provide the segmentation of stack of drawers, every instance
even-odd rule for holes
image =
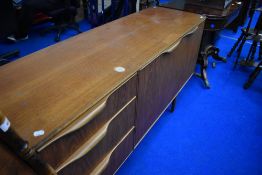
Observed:
[[[70,175],[75,174],[112,174],[120,165],[131,152],[133,148],[133,137],[135,125],[136,85],[136,76],[134,76],[111,94],[96,105],[90,110],[76,121],[74,122],[58,135],[38,149],[40,156],[54,168],[58,174]],[[110,168],[106,168],[108,164],[113,164]]]

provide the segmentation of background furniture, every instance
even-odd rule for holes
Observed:
[[[240,57],[242,50],[243,47],[248,37],[251,36],[255,35],[257,30],[258,30],[259,33],[259,23],[257,23],[256,27],[252,28],[251,29],[251,25],[255,11],[257,5],[256,1],[252,1],[251,8],[249,15],[250,17],[247,27],[241,29],[241,33],[242,32],[236,43],[234,44],[232,48],[228,54],[228,57],[232,57],[231,56],[236,49],[237,49],[237,55],[236,60],[234,65],[234,69],[238,63],[238,61]]]
[[[203,37],[201,43],[201,49],[200,49],[198,62],[201,66],[201,73],[196,75],[198,75],[204,81],[205,87],[210,88],[209,82],[208,82],[206,70],[208,65],[208,57],[211,56],[216,60],[226,62],[226,59],[219,56],[219,48],[214,47],[215,42],[216,38],[218,32],[226,27],[234,21],[237,17],[241,9],[242,3],[237,1],[232,1],[232,2],[228,7],[224,9],[214,8],[207,8],[205,3],[205,6],[198,5],[194,5],[191,3],[187,3],[187,1],[182,1],[174,0],[166,4],[160,4],[160,6],[168,8],[177,9],[187,11],[204,15],[207,19],[205,24]]]
[[[260,12],[255,28],[252,29],[248,28],[250,27],[250,24],[248,24],[248,27],[243,29],[242,30],[242,39],[241,36],[237,42],[240,42],[241,40],[241,43],[237,51],[238,51],[238,54],[234,65],[234,69],[238,64],[238,63],[243,66],[251,66],[255,67],[254,71],[251,73],[247,81],[244,85],[244,89],[248,89],[252,84],[256,78],[259,74],[261,70],[262,66],[262,34],[262,8],[259,8],[256,10]],[[247,41],[250,40],[252,41],[252,44],[249,50],[247,57],[239,63],[239,59],[242,48],[246,40]],[[258,54],[258,62],[255,61],[255,54],[257,50],[258,43],[260,43]],[[233,48],[234,49],[238,43],[236,43]],[[251,16],[250,22],[251,24],[252,18]]]
[[[139,5],[140,7],[139,8],[140,10],[151,7],[159,6],[159,0],[141,0],[140,2],[139,0]]]
[[[0,40],[4,40],[7,36],[13,34],[16,29],[16,24],[12,22],[16,20],[11,20],[15,18],[15,9],[13,8],[12,1],[5,0],[7,1],[0,1],[0,21],[1,25],[0,30]],[[10,61],[7,59],[17,56],[19,53],[19,51],[17,50],[6,52],[8,51],[1,51],[0,49],[0,65],[2,65],[7,63]]]
[[[28,142],[34,156],[38,156],[46,165],[50,165],[57,174],[113,174],[124,161],[168,106],[175,98],[187,81],[193,75],[205,19],[196,14],[162,8],[155,8],[136,13],[107,24],[76,37],[44,49],[34,54],[29,55],[0,69],[1,86],[0,97],[0,103],[1,109],[10,122],[12,127],[22,139]],[[29,174],[30,168],[26,168],[19,163],[19,159],[1,141],[0,146],[0,154],[5,156],[0,159],[1,174]],[[0,132],[3,136],[6,132]],[[15,71],[19,68],[19,72]]]
[[[231,4],[232,0],[186,0],[186,4],[189,4],[196,5],[208,8],[223,10],[225,9]]]
[[[259,64],[258,62],[258,64],[254,70],[250,75],[246,83],[245,83],[243,87],[245,88],[243,89],[248,89],[252,84],[259,74],[261,72],[262,68],[262,62],[261,60]]]
[[[248,89],[253,83],[261,71],[262,69],[262,61],[260,61],[254,70],[249,76],[248,80],[247,81],[244,85],[244,87],[243,85],[244,89]]]
[[[250,7],[251,3],[252,0],[243,0],[245,1],[240,1],[242,2],[242,6],[238,16],[233,22],[232,20],[232,23],[227,26],[228,29],[232,29],[235,32],[237,32],[239,26],[243,26],[247,18],[250,11]]]
[[[121,17],[126,16],[130,14],[135,12],[136,5],[136,1],[130,0],[103,0],[99,1],[95,0],[83,0],[83,4],[86,18],[87,18],[90,24],[95,27],[106,23],[117,19]]]
[[[75,17],[77,14],[77,10],[80,6],[80,0],[65,0],[64,2],[64,6],[58,9],[56,9],[47,13],[48,16],[50,16],[54,24],[54,25],[46,29],[41,32],[43,34],[53,30],[57,30],[57,34],[54,40],[57,42],[60,41],[60,37],[63,32],[68,28],[69,28],[73,29],[79,33],[81,33],[79,26],[75,21]]]
[[[258,55],[258,60],[262,60],[262,35],[261,37],[262,31],[262,9],[260,8],[256,8],[261,5],[260,4],[261,2],[254,0],[251,3],[251,8],[249,14],[250,18],[247,27],[242,28],[241,31],[242,32],[236,43],[234,44],[232,48],[228,54],[228,57],[231,57],[234,51],[237,50],[237,56],[234,65],[234,70],[238,64],[246,66],[254,66],[255,68],[253,72],[250,75],[247,81],[244,85],[243,87],[244,89],[248,89],[252,84],[261,71],[261,66],[262,62],[255,63],[254,58],[255,60],[255,54],[257,50],[258,43],[260,43],[260,45]],[[244,45],[246,41],[250,40],[248,41],[252,40],[252,44],[248,53],[247,57],[239,62],[240,56]],[[254,28],[250,27],[256,10],[261,13],[260,14]]]

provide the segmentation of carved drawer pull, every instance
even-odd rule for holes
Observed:
[[[198,30],[198,26],[195,27],[190,31],[186,34],[185,34],[184,38],[185,37],[189,36],[193,34]]]
[[[105,170],[109,163],[112,155],[117,148],[129,134],[133,131],[135,127],[133,126],[128,132],[121,140],[109,153],[98,165],[90,174],[91,175],[98,175],[100,174]]]
[[[66,167],[68,165],[83,157],[84,156],[91,150],[107,135],[108,129],[113,120],[117,117],[119,113],[123,111],[131,102],[135,100],[136,97],[134,97],[109,120],[98,132],[94,135],[76,151],[65,161],[56,169],[56,172],[58,172],[62,169]]]
[[[181,42],[183,40],[181,39],[178,41],[170,47],[165,51],[164,50],[164,54],[168,54],[173,52],[178,46]]]
[[[167,54],[172,53],[178,46],[181,42],[183,38],[180,38],[179,41],[178,41],[170,47],[165,51],[162,53]],[[183,36],[185,37],[189,36],[193,34],[198,30],[198,26],[195,27],[190,31]]]
[[[103,126],[96,134],[92,137],[83,145],[73,154],[61,165],[56,169],[56,172],[58,172],[65,167],[70,164],[79,159],[85,155],[101,141],[105,136],[107,132],[109,124],[110,124],[111,120]]]
[[[57,140],[64,136],[77,130],[81,128],[97,116],[101,113],[106,106],[107,100],[107,98],[105,101],[101,103],[98,107],[81,119],[74,124],[71,124],[71,127],[68,128],[63,131],[50,140],[44,145],[38,149],[39,152],[52,143]],[[85,115],[84,113],[83,115]]]

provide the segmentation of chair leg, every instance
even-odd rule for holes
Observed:
[[[8,58],[14,57],[19,55],[20,51],[19,53],[19,50],[13,50],[15,51],[11,51],[0,55],[0,66],[1,66],[10,62],[10,60]]]
[[[237,51],[238,54],[236,59],[234,65],[233,69],[235,69],[239,61],[240,56],[242,51],[242,49],[246,41],[246,36],[245,36],[240,44],[240,45]]]
[[[252,54],[251,53],[250,61],[253,61],[255,56],[257,45],[257,41],[253,41],[253,45],[252,43],[253,47]]]
[[[41,31],[40,30],[40,35],[45,35],[45,34],[57,29],[57,27],[58,26],[55,25],[51,26]]]
[[[262,62],[262,60],[255,69],[250,75],[248,81],[244,84],[243,88],[246,89],[248,89],[252,84],[256,78],[259,74],[261,70]]]
[[[64,30],[61,26],[61,28],[59,28],[56,36],[54,40],[55,42],[59,42],[61,39],[61,34],[62,34]]]
[[[258,59],[261,60],[262,60],[262,41],[260,41],[259,54],[259,55]]]
[[[249,62],[251,55],[251,54],[253,51],[253,45],[254,47],[253,42],[250,48],[247,56],[245,61],[246,63]]]
[[[69,25],[68,24],[68,28],[70,28],[78,32],[78,33],[82,33],[82,31],[80,29],[78,24],[77,23],[73,23]]]
[[[239,37],[237,41],[234,45],[230,51],[227,56],[230,57],[231,57],[232,54],[235,50],[244,37],[246,35],[242,32],[241,36]]]

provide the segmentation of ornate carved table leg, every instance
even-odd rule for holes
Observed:
[[[200,69],[201,73],[196,73],[195,75],[202,79],[204,82],[205,87],[209,89],[210,87],[209,82],[207,77],[207,73],[206,71],[208,64],[208,59],[207,55],[203,54],[200,54],[199,57],[198,61],[197,61],[201,68]]]
[[[201,68],[201,74],[195,74],[203,80],[206,88],[210,88],[209,82],[207,77],[207,73],[206,70],[208,66],[208,57],[211,56],[216,60],[219,61],[226,62],[226,58],[219,56],[219,49],[216,47],[212,45],[208,45],[202,53],[201,51],[201,53],[198,60],[198,64],[200,64]]]
[[[216,47],[212,45],[208,46],[207,47],[205,50],[205,51],[208,56],[212,56],[215,60],[224,62],[225,63],[227,62],[226,58],[219,56],[219,50],[220,52],[219,48]]]
[[[176,98],[172,101],[171,106],[170,112],[174,112],[176,104]]]

